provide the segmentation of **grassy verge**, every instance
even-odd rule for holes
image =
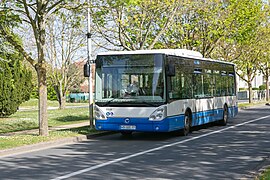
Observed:
[[[25,130],[34,129],[38,128],[38,111],[19,111],[7,118],[0,118],[0,134],[5,133],[19,131]],[[88,116],[89,112],[89,108],[67,108],[69,109],[57,110],[48,110],[48,119],[49,127],[59,126],[62,125],[73,124],[82,122],[89,121],[89,117]]]
[[[89,126],[83,127],[71,129],[54,131],[50,131],[49,136],[47,137],[40,137],[36,131],[27,132],[23,134],[13,134],[9,136],[4,135],[0,136],[0,150],[17,147],[25,145],[33,144],[55,140],[64,138],[69,137],[73,137],[81,135],[85,135],[93,133],[98,133],[93,129],[90,133]],[[27,111],[19,111],[9,117],[5,118],[0,118],[0,134],[9,133],[26,130],[34,129],[38,129],[39,125],[38,120],[38,114],[37,107],[38,99],[32,99],[19,106],[22,108],[28,108],[33,110]],[[86,107],[82,107],[80,108],[68,108],[61,110],[60,109],[48,110],[48,121],[49,127],[54,127],[64,125],[75,124],[89,121],[89,109]],[[87,103],[67,103],[67,106],[81,106],[88,105]],[[48,101],[48,106],[54,107],[58,107],[58,101]]]
[[[238,106],[240,108],[253,107],[251,106],[258,105],[263,105],[267,103],[264,101],[258,101],[260,102],[246,103],[239,103]]]
[[[258,180],[270,180],[270,166],[267,170],[266,168],[266,171],[258,178],[255,179]]]
[[[13,148],[21,146],[33,144],[50,141],[60,139],[69,137],[73,137],[81,135],[86,135],[95,133],[99,133],[95,130],[89,130],[89,126],[85,126],[85,127],[76,128],[64,130],[55,131],[51,131],[49,136],[47,137],[43,137],[37,135],[39,134],[16,135],[12,136],[0,136],[0,150],[8,149],[9,148]]]

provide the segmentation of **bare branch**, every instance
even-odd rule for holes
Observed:
[[[4,27],[2,26],[4,25],[0,25],[0,32],[4,37],[12,46],[21,53],[22,53],[25,59],[34,67],[35,67],[36,61],[33,59],[31,57],[25,50],[22,45],[21,46],[15,38],[15,35],[8,29]]]
[[[178,7],[176,4],[171,14],[167,20],[164,26],[163,27],[156,36],[148,48],[148,49],[152,49],[157,42],[160,37],[165,31],[169,25],[172,21],[178,9]]]
[[[48,6],[49,2],[50,2],[52,1],[48,0],[47,1],[45,5],[47,7],[48,7],[46,11],[46,15],[48,13],[53,13],[59,10],[61,8],[55,8],[63,2],[65,1],[63,0],[58,0],[56,3],[52,4],[49,8]],[[53,12],[49,12],[54,9],[55,9]]]

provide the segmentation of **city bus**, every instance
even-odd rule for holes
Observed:
[[[96,60],[95,89],[95,103],[94,107],[95,127],[97,130],[108,131],[118,131],[125,135],[129,135],[133,132],[168,132],[172,131],[179,132],[185,136],[189,133],[192,127],[202,125],[207,123],[216,122],[222,125],[226,125],[229,118],[235,117],[238,112],[238,104],[236,94],[236,80],[235,65],[228,62],[204,58],[200,52],[181,49],[160,49],[157,50],[117,51],[98,53]]]

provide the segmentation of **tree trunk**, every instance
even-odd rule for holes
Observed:
[[[253,98],[252,95],[253,97],[252,92],[252,85],[250,81],[248,84],[249,98],[249,103],[252,103]]]
[[[60,109],[65,109],[66,100],[66,96],[64,94],[61,98],[61,104]]]
[[[63,84],[59,83],[61,85],[54,86],[55,91],[57,96],[57,98],[59,105],[59,109],[65,109],[66,102],[66,98],[65,93],[61,92],[63,91],[62,85]]]
[[[45,40],[46,36],[45,29],[45,11],[44,7],[46,2],[43,0],[39,1],[37,1],[37,26],[33,26],[36,41],[38,56],[38,64],[36,64],[36,69],[38,73],[39,93],[39,135],[43,136],[47,136],[49,135],[48,128],[48,124],[47,103],[47,89],[46,78],[47,74],[46,70],[45,53],[44,55],[45,45]]]
[[[269,99],[269,76],[267,72],[266,79],[266,100],[268,103]]]
[[[61,92],[59,92],[58,101],[59,105],[59,109],[65,109],[65,106],[66,102],[65,104],[66,100],[66,97],[64,95],[63,96]]]
[[[39,95],[39,135],[43,136],[47,136],[49,135],[48,130],[48,124],[47,107],[47,92],[46,75],[46,68],[42,66],[36,66],[36,70],[38,75],[38,79]]]

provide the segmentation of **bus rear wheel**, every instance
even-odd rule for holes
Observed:
[[[226,105],[224,107],[223,118],[220,122],[220,125],[225,126],[227,125],[228,119],[228,109]]]
[[[190,133],[191,125],[191,118],[188,112],[185,116],[184,121],[184,127],[182,131],[182,135],[185,136],[186,136]]]

